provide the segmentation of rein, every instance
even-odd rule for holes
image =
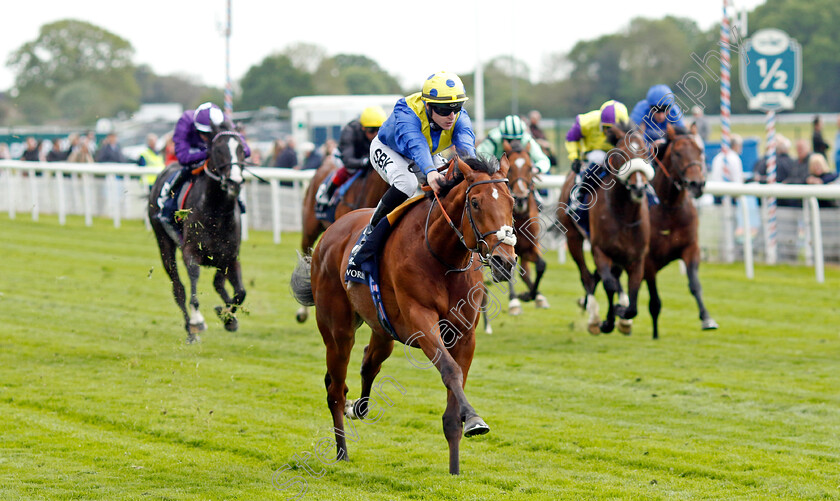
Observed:
[[[469,194],[472,188],[479,185],[495,183],[508,183],[508,178],[477,181],[468,187],[465,194],[465,206],[464,211],[467,215],[476,239],[476,248],[471,248],[467,245],[463,234],[453,222],[436,193],[428,186],[423,186],[423,191],[432,191],[435,199],[449,225],[455,233],[463,246],[472,253],[469,261],[465,267],[459,268],[448,263],[432,250],[429,238],[429,225],[434,204],[431,204],[427,216],[424,231],[424,237],[426,248],[440,263],[449,268],[447,272],[463,272],[469,270],[474,260],[474,254],[478,254],[482,263],[487,265],[495,248],[511,239],[515,241],[512,227],[505,229],[493,230],[483,233],[478,228],[474,220],[469,202]],[[487,255],[482,255],[479,249],[481,242],[486,242],[484,238],[492,234],[496,234],[499,240],[493,248],[489,248]],[[463,223],[463,212],[460,221]]]

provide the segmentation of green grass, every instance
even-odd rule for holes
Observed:
[[[756,266],[756,280],[746,280],[742,265],[705,264],[700,268],[707,304],[722,329],[703,333],[686,282],[674,264],[662,272],[659,283],[664,303],[660,341],[651,341],[645,291],[633,336],[590,336],[573,300],[581,294],[578,276],[571,264],[558,265],[552,252],[544,290],[553,309],[537,312],[529,304],[522,318],[498,317],[493,335],[480,334],[467,389],[469,400],[491,427],[491,434],[461,442],[462,476],[449,476],[441,422],[446,395],[437,372],[412,367],[399,345],[381,372],[398,380],[407,393],[389,392],[393,403],[376,423],[356,424],[359,440],[349,443],[350,462],[323,467],[313,458],[308,464],[324,474],[312,478],[301,468],[277,475],[278,482],[306,476],[309,500],[428,499],[840,499],[840,328],[839,269],[828,267],[825,284],[816,284],[811,267]],[[200,286],[202,308],[210,326],[201,344],[189,346],[151,235],[139,222],[125,222],[120,230],[99,219],[91,229],[74,217],[62,228],[52,216],[42,216],[40,223],[0,215],[0,423],[0,499],[170,499],[286,499],[272,485],[272,472],[311,451],[332,429],[324,392],[324,348],[313,321],[298,326],[288,284],[299,236],[284,233],[282,245],[272,245],[270,233],[252,232],[241,253],[248,295],[239,333],[227,333],[210,313],[218,301],[205,269]],[[369,333],[362,327],[349,372],[350,398],[358,397],[360,353]]]

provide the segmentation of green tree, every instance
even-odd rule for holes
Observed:
[[[251,67],[241,81],[242,94],[237,105],[237,109],[246,110],[253,110],[265,106],[276,106],[283,109],[287,108],[288,102],[292,97],[310,94],[313,88],[312,75],[294,66],[288,55],[274,54],[267,57],[258,65]]]
[[[34,122],[41,120],[44,115],[53,115],[45,109],[53,110],[65,119],[87,123],[100,116],[112,116],[119,112],[130,112],[136,110],[139,104],[139,88],[133,77],[134,66],[131,60],[134,51],[130,43],[123,38],[87,22],[75,20],[62,20],[42,26],[37,39],[25,43],[9,56],[7,64],[16,74],[14,91],[18,102],[32,104],[38,101],[42,103],[26,111],[27,118]],[[84,111],[80,114],[80,107],[70,104],[59,105],[57,98],[61,97],[89,95],[93,91],[98,96],[95,110]]]

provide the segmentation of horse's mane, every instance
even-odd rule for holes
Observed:
[[[499,164],[495,157],[488,157],[484,155],[478,155],[477,157],[461,158],[473,170],[486,173],[492,176],[499,170]],[[438,197],[443,198],[456,186],[465,178],[459,170],[455,169],[454,174],[452,178],[441,183],[441,189]],[[434,197],[431,191],[426,193],[427,198]]]
[[[606,137],[609,143],[614,147],[618,145],[619,138],[616,132],[616,128],[617,129],[625,134],[625,135],[632,131],[633,125],[632,121],[618,121],[614,126],[609,128],[606,132]]]

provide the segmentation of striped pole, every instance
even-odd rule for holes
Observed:
[[[776,214],[776,197],[767,197],[765,201],[767,216],[767,231],[765,236],[766,260],[767,264],[775,264],[777,260],[777,237]],[[775,112],[771,110],[766,113],[766,131],[767,151],[766,172],[767,178],[766,182],[773,185],[776,181],[776,150],[775,127]]]
[[[721,151],[723,152],[724,168],[724,178],[728,180],[732,179],[728,168],[727,155],[730,149],[730,113],[731,109],[730,102],[730,62],[729,39],[730,35],[729,20],[727,13],[728,0],[723,0],[723,15],[721,25],[720,41],[721,49],[721,101],[720,108],[721,130]]]
[[[229,118],[232,116],[233,109],[232,90],[232,86],[230,74],[230,47],[231,25],[231,6],[232,0],[227,0],[227,24],[225,32],[226,42],[226,84],[224,96],[224,100],[225,112]]]

